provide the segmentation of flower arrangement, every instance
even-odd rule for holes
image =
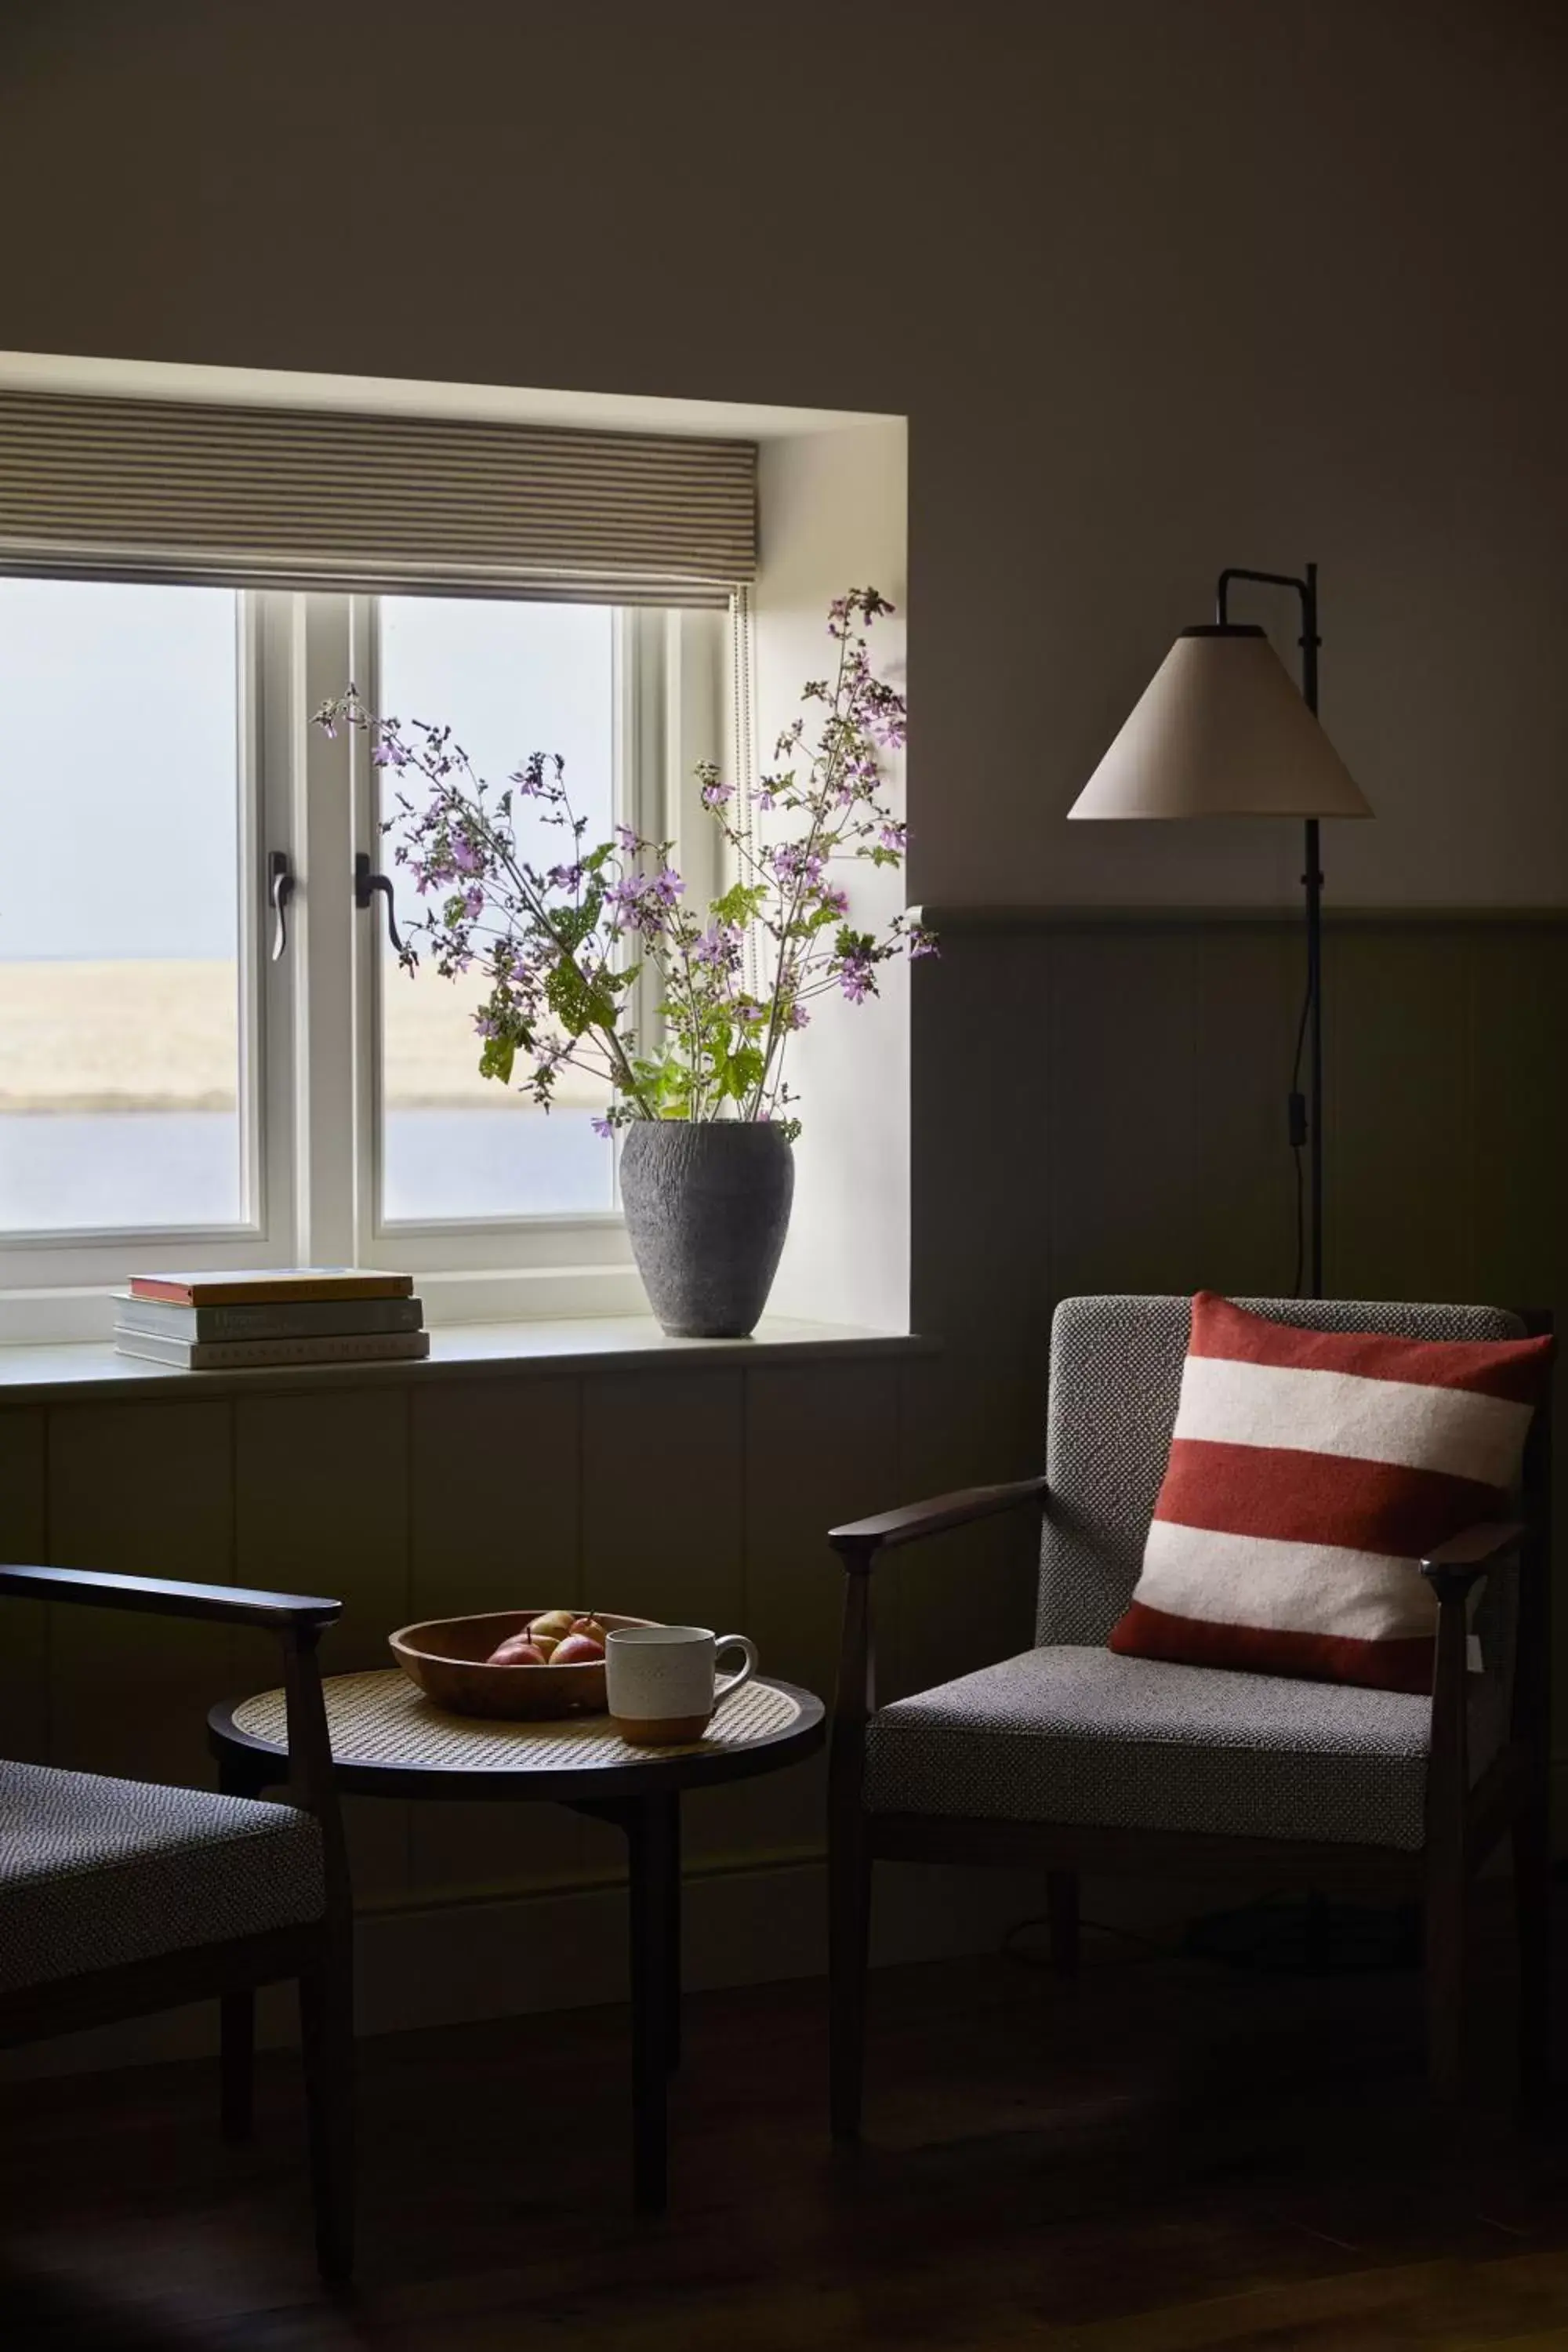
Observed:
[[[569,1066],[609,1083],[611,1106],[594,1124],[605,1135],[636,1119],[770,1121],[797,1134],[784,1068],[787,1045],[827,995],[858,1003],[878,992],[878,969],[894,956],[933,953],[933,935],[900,914],[879,932],[855,929],[842,874],[854,861],[900,866],[907,829],[884,801],[883,755],[906,741],[905,698],[870,667],[867,633],[894,608],[869,587],[834,600],[827,626],[837,653],[831,675],[804,687],[802,712],[777,740],[776,766],[752,792],[748,809],[714,765],[699,769],[701,802],[723,833],[735,880],[700,913],[691,908],[669,844],[617,824],[609,842],[587,843],[587,820],[574,812],[562,759],[535,751],[499,790],[477,775],[448,726],[373,716],[353,688],[316,713],[328,733],[345,724],[368,732],[373,763],[396,772],[395,861],[406,866],[428,909],[409,926],[402,961],[412,971],[423,950],[444,977],[479,971],[487,990],[476,1016],[483,1075],[521,1088],[547,1111],[559,1072]],[[526,854],[518,834],[523,803],[561,835],[559,860],[547,865]],[[634,988],[643,977],[653,1022],[639,1032]]]

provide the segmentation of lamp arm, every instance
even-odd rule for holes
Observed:
[[[1226,567],[1217,577],[1215,598],[1216,621],[1223,626],[1228,625],[1228,591],[1233,581],[1293,589],[1301,604],[1302,631],[1299,643],[1302,658],[1302,694],[1310,711],[1318,712],[1318,651],[1321,642],[1318,628],[1317,563],[1309,562],[1302,575],[1281,574],[1239,567]]]

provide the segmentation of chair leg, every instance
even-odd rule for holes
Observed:
[[[1424,1962],[1429,2087],[1435,2102],[1448,2105],[1459,2100],[1464,2081],[1467,1885],[1462,1872],[1434,1868],[1429,1872],[1426,1899]]]
[[[1079,1917],[1079,1880],[1077,1872],[1053,1871],[1047,1874],[1047,1891],[1050,1963],[1053,1973],[1066,1979],[1075,1979],[1079,1972],[1080,1948]]]
[[[1526,2111],[1538,2111],[1550,2089],[1552,2068],[1551,1964],[1552,1882],[1549,1811],[1543,1791],[1534,1792],[1512,1828],[1512,1855],[1520,1974],[1519,2046],[1521,2099]]]
[[[353,2079],[354,2048],[351,1944],[346,1933],[334,1937],[321,1966],[300,1979],[300,2000],[318,2261],[322,2276],[330,2281],[344,2281],[351,2273],[353,2257]]]
[[[829,1843],[830,2096],[831,2130],[836,2140],[851,2141],[859,2137],[862,2104],[872,1862],[858,1824],[836,1829]]]
[[[223,2138],[235,2143],[249,2138],[253,2126],[255,2019],[256,1993],[248,1988],[220,1996],[220,2116]]]

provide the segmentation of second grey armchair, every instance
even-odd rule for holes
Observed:
[[[1075,1967],[1080,1875],[1170,1873],[1199,1883],[1238,1877],[1324,1891],[1415,1895],[1425,1906],[1429,2068],[1438,2095],[1457,2094],[1461,2076],[1466,1912],[1473,1874],[1501,1835],[1511,1832],[1522,1974],[1521,2070],[1527,2094],[1541,2089],[1547,2063],[1550,1876],[1547,1801],[1549,1464],[1546,1408],[1538,1411],[1527,1453],[1520,1525],[1475,1530],[1418,1563],[1440,1601],[1434,1685],[1430,1697],[1112,1654],[1105,1644],[1136,1583],[1175,1417],[1191,1315],[1187,1298],[1110,1297],[1064,1300],[1053,1320],[1045,1476],[947,1496],[837,1528],[829,1538],[847,1575],[830,1771],[832,2105],[835,2134],[853,2137],[860,2123],[867,1956],[873,1868],[880,1857],[1041,1866],[1047,1874],[1054,1965]],[[1023,1654],[880,1708],[876,1704],[872,1598],[901,1546],[1002,1510],[1044,1509],[1036,1646]],[[1547,1322],[1479,1307],[1244,1300],[1255,1312],[1304,1328],[1441,1339],[1503,1340]],[[1468,1596],[1486,1579],[1478,1623],[1487,1671],[1468,1673]]]

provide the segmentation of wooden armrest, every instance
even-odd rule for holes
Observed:
[[[139,1612],[259,1625],[279,1632],[327,1625],[340,1616],[342,1604],[336,1600],[64,1568],[0,1564],[0,1593],[53,1601],[101,1606]]]
[[[1478,1524],[1436,1547],[1418,1563],[1420,1574],[1435,1581],[1453,1580],[1456,1573],[1472,1578],[1493,1567],[1517,1550],[1528,1531],[1521,1522],[1493,1522]]]
[[[970,1488],[888,1511],[830,1530],[828,1543],[845,1556],[847,1567],[865,1569],[879,1550],[895,1548],[1045,1497],[1047,1481],[1042,1476],[1007,1483]]]

